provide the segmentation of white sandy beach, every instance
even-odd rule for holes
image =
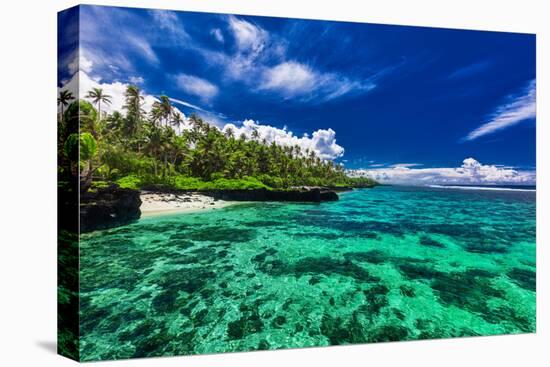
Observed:
[[[234,203],[232,202],[217,200],[211,197],[196,193],[182,194],[170,194],[146,192],[142,192],[140,197],[142,201],[140,208],[142,216],[146,216],[177,213],[186,213],[212,209],[219,209]]]

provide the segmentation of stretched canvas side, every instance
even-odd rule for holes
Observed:
[[[58,111],[57,115],[58,137],[57,151],[58,155],[58,325],[57,348],[60,355],[76,360],[80,360],[79,341],[79,216],[78,208],[79,202],[79,102],[78,77],[74,78],[71,83],[67,83],[67,70],[78,71],[79,65],[79,7],[74,7],[58,13],[58,97],[57,101]]]

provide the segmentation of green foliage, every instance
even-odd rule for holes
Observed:
[[[211,182],[206,182],[204,189],[208,190],[221,189],[229,190],[234,189],[261,189],[263,188],[268,189],[269,187],[253,177],[245,177],[241,179],[228,179],[222,178],[215,180]]]
[[[81,137],[78,145],[73,134],[67,136],[64,149],[68,157],[75,157],[75,150],[80,143],[81,159],[89,160],[89,167],[94,167],[94,180],[98,179],[117,182],[120,186],[137,189],[149,185],[159,185],[188,190],[244,189],[270,188],[285,189],[295,186],[371,187],[377,183],[369,178],[351,178],[346,175],[342,166],[323,160],[313,151],[303,150],[298,146],[282,146],[262,140],[256,131],[250,139],[243,135],[236,137],[233,131],[222,131],[194,115],[189,117],[190,129],[179,130],[184,118],[173,107],[168,96],[161,96],[148,115],[143,111],[144,98],[137,86],[129,86],[125,94],[124,111],[117,111],[101,118],[92,105],[82,100],[71,103],[67,108],[64,119],[69,132],[74,124],[80,127]],[[99,90],[92,90],[88,95],[100,109],[101,103],[108,104],[110,98]],[[68,103],[66,95],[63,100]]]
[[[136,189],[140,189],[142,185],[142,183],[141,179],[134,175],[130,175],[121,178],[115,182],[122,188]]]
[[[110,186],[110,183],[106,181],[95,181],[92,183],[92,187],[96,189],[106,188]]]
[[[198,178],[192,177],[178,176],[174,178],[174,188],[178,189],[187,190],[197,190],[203,187],[204,187],[204,181],[203,181]]]
[[[106,188],[110,186],[110,183],[106,181],[93,181],[89,189],[89,191],[93,191],[92,192],[99,190],[98,189]]]
[[[78,160],[79,148],[79,135],[76,133],[74,133],[69,135],[65,142],[64,147],[64,152],[67,158],[72,161],[76,161]]]
[[[78,134],[73,132],[66,140],[64,146],[64,151],[66,156],[72,161],[76,161],[80,150],[80,161],[88,161],[96,154],[97,150],[97,142],[91,134],[87,133]]]
[[[80,159],[83,161],[87,161],[91,159],[97,152],[97,143],[94,137],[89,133],[81,133],[80,136]]]
[[[274,188],[283,188],[287,186],[287,185],[284,180],[280,177],[276,177],[265,174],[261,174],[263,175],[259,175],[258,180],[265,185]]]
[[[200,191],[211,190],[217,190],[248,189],[258,189],[265,188],[270,188],[255,178],[251,177],[245,177],[241,179],[233,179],[219,178],[212,181],[203,181],[197,178],[192,177],[176,176],[172,186],[177,189],[184,190],[196,190]]]
[[[109,145],[101,152],[101,160],[103,164],[101,172],[105,177],[111,180],[115,180],[120,177],[133,174],[143,176],[153,174],[155,164],[154,159],[132,151],[125,150],[123,147],[115,145]]]

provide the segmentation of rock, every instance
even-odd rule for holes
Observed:
[[[338,201],[339,199],[339,198],[336,192],[331,190],[322,190],[321,189],[320,194],[321,201]]]
[[[316,187],[301,187],[287,190],[248,189],[236,190],[221,190],[206,192],[205,194],[212,196],[215,200],[238,201],[273,201],[296,202],[311,202],[334,201],[339,199],[337,194],[332,190]]]
[[[80,232],[89,232],[94,230],[111,228],[131,223],[138,220],[141,214],[140,208],[141,202],[139,190],[125,189],[119,188],[116,184],[106,188],[102,188],[92,192],[87,192],[81,195],[80,202]]]

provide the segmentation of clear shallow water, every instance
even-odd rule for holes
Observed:
[[[535,193],[391,187],[342,193],[338,202],[315,204],[265,203],[243,204],[203,213],[150,217],[124,227],[83,235],[80,246],[81,326],[81,351],[83,360],[89,360],[286,348],[386,341],[531,332],[535,331]]]

